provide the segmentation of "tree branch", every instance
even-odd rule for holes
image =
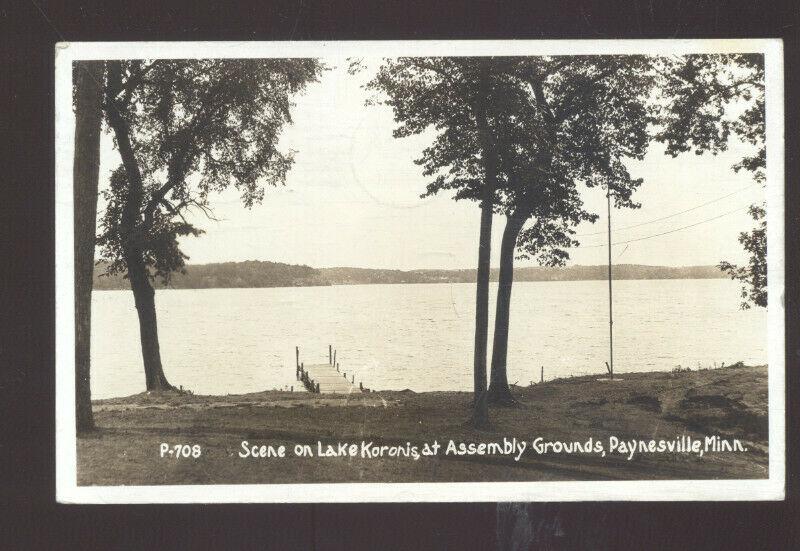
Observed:
[[[544,94],[543,83],[540,78],[529,78],[528,82],[533,92],[536,103],[541,109],[545,119],[545,122],[549,124],[556,124],[556,118]]]
[[[158,62],[158,60],[152,62],[147,66],[139,71],[135,76],[131,75],[120,88],[115,95],[124,92],[124,103],[129,105],[134,89],[144,81],[144,77]]]
[[[152,224],[153,214],[155,209],[171,190],[175,188],[185,180],[187,170],[198,150],[192,139],[201,128],[210,123],[211,119],[218,113],[225,103],[221,101],[213,108],[208,107],[215,98],[218,90],[222,87],[224,79],[220,79],[220,83],[209,90],[203,99],[197,113],[185,127],[179,131],[183,136],[182,148],[169,160],[167,182],[156,191],[148,202],[144,210],[145,224],[148,228]],[[192,149],[196,150],[194,154],[190,154]]]
[[[123,110],[116,98],[122,86],[122,61],[109,61],[107,65],[108,69],[108,83],[104,105],[109,124],[114,132],[118,148],[130,187],[128,196],[124,205],[120,224],[125,228],[128,235],[132,235],[137,225],[137,220],[140,215],[140,209],[143,196],[143,179],[131,143],[131,134],[129,125],[123,114]]]

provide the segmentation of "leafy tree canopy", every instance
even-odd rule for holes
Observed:
[[[668,153],[674,156],[680,153],[694,150],[698,155],[707,151],[716,153],[727,149],[730,138],[735,137],[752,147],[752,151],[733,166],[734,171],[747,170],[757,183],[765,184],[766,155],[764,57],[760,54],[719,54],[715,55],[693,55],[664,59],[661,71],[664,102],[660,119],[662,125],[656,139],[666,144]],[[767,307],[767,271],[766,206],[764,202],[759,205],[751,205],[749,212],[756,225],[751,231],[739,233],[739,241],[750,256],[746,266],[737,266],[725,260],[718,266],[732,278],[742,283],[742,308],[748,308],[752,305]]]
[[[744,169],[752,172],[756,181],[763,182],[766,163],[765,142],[765,91],[763,54],[697,54],[662,59],[659,68],[661,93],[664,100],[659,116],[660,129],[656,135],[657,139],[666,144],[668,154],[675,156],[683,152],[694,151],[699,155],[707,152],[716,153],[727,150],[730,137],[735,136],[754,147],[754,153],[744,158],[733,167],[737,171]]]
[[[123,164],[112,175],[109,187],[103,193],[107,206],[101,222],[101,234],[98,240],[110,274],[125,272],[125,249],[132,247],[143,252],[146,263],[155,268],[154,274],[166,280],[172,272],[183,268],[186,257],[179,249],[178,237],[202,233],[185,216],[188,209],[196,209],[210,216],[209,195],[233,185],[240,193],[244,205],[250,207],[263,199],[265,187],[283,184],[293,161],[293,151],[281,152],[277,146],[282,128],[291,121],[291,97],[317,79],[323,67],[314,59],[271,59],[223,60],[136,60],[108,62],[105,109],[109,126],[113,128],[116,148],[122,152]],[[120,144],[120,136],[131,144]]]
[[[558,264],[568,257],[564,249],[575,243],[568,228],[584,220],[595,220],[597,216],[584,210],[576,184],[610,189],[617,206],[639,207],[630,197],[642,181],[631,176],[622,160],[628,158],[642,159],[652,136],[648,130],[654,116],[651,98],[656,78],[653,69],[655,59],[648,56],[547,56],[543,57],[455,58],[404,58],[385,60],[367,88],[384,95],[383,102],[392,107],[398,124],[393,135],[403,137],[434,129],[437,137],[417,161],[431,180],[423,197],[452,189],[455,199],[484,200],[485,176],[482,159],[489,151],[480,138],[480,117],[485,114],[491,136],[492,152],[498,159],[497,176],[493,199],[495,211],[533,222],[519,237],[522,256],[540,256],[545,264]]]
[[[513,219],[530,222],[518,237],[518,252],[522,258],[536,257],[544,265],[561,265],[569,258],[566,248],[580,244],[572,236],[574,226],[583,221],[595,221],[598,216],[585,209],[577,187],[580,182],[590,188],[599,187],[610,193],[618,207],[638,208],[631,195],[643,181],[632,177],[623,161],[627,158],[643,159],[651,139],[649,128],[653,118],[652,92],[655,80],[651,69],[656,59],[646,56],[570,56],[558,57],[526,58],[520,61],[520,83],[527,93],[526,111],[519,120],[520,147],[503,152],[510,185],[502,191],[502,208]]]

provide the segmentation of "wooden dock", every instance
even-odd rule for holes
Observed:
[[[325,363],[305,365],[299,358],[299,347],[296,347],[296,377],[309,392],[317,393],[350,394],[368,392],[370,391],[364,388],[362,381],[356,382],[355,374],[347,372],[341,368],[340,364],[336,359],[336,352],[329,345],[329,362]]]

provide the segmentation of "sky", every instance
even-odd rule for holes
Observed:
[[[454,201],[448,193],[421,200],[428,180],[414,161],[431,141],[432,133],[400,139],[391,136],[395,124],[391,107],[365,104],[368,94],[362,87],[371,74],[349,75],[345,59],[326,59],[329,70],[294,101],[293,124],[286,127],[280,141],[281,150],[296,150],[295,162],[283,187],[267,189],[263,203],[246,210],[234,189],[210,198],[216,222],[198,213],[190,218],[205,234],[180,240],[190,264],[252,260],[264,260],[321,267],[343,266],[410,270],[474,268],[477,262],[480,208],[474,202]],[[750,150],[733,141],[729,150],[716,156],[687,153],[671,159],[659,144],[653,144],[644,160],[625,162],[633,176],[645,179],[633,196],[642,208],[612,210],[612,244],[672,232],[643,240],[612,245],[612,260],[616,263],[676,266],[717,264],[721,259],[742,263],[747,257],[737,240],[738,234],[754,225],[746,210],[748,205],[763,199],[764,191],[747,172],[735,173],[731,167]],[[607,263],[606,202],[603,190],[582,188],[586,208],[601,215],[595,224],[583,223],[576,229],[581,246],[570,250],[569,266]],[[101,139],[101,189],[120,160],[107,131]],[[504,217],[496,215],[493,224],[492,265],[497,267]],[[535,261],[517,261],[517,266],[537,265]]]

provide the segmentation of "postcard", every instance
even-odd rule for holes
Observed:
[[[62,43],[56,47],[56,401],[57,499],[66,503],[695,500],[780,500],[785,486],[783,61],[781,40],[690,40]]]

